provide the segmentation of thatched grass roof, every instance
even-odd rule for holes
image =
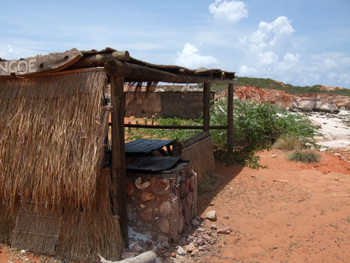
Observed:
[[[15,206],[18,199],[30,200],[37,204],[44,202],[52,203],[54,206],[77,207],[90,210],[94,204],[94,197],[96,190],[96,179],[100,172],[103,153],[103,140],[108,128],[108,111],[102,111],[103,91],[106,81],[106,75],[102,69],[94,69],[52,74],[33,78],[0,78],[0,200],[10,208]]]

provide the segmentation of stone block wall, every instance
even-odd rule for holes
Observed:
[[[131,172],[127,172],[127,214],[128,224],[135,232],[142,233],[148,238],[158,242],[167,241],[171,243],[176,243],[180,235],[183,231],[188,232],[191,228],[190,222],[196,215],[197,189],[197,174],[190,169],[188,162],[180,162],[175,168],[170,171],[143,173]]]

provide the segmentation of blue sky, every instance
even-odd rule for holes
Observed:
[[[350,0],[245,0],[240,1],[220,0],[167,0],[89,1],[64,0],[58,1],[2,1],[0,21],[0,57],[9,60],[38,55],[43,55],[53,52],[63,52],[75,47],[81,50],[100,49],[110,47],[120,50],[128,50],[131,56],[151,63],[171,65],[175,64],[191,68],[205,67],[233,71],[239,76],[270,78],[287,83],[301,86],[318,84],[350,88]]]

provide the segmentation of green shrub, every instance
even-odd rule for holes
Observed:
[[[264,148],[269,148],[276,140],[282,136],[291,136],[297,138],[303,147],[309,144],[316,145],[314,136],[322,134],[317,132],[317,127],[312,125],[310,121],[298,114],[287,113],[282,109],[268,103],[264,103],[258,104],[254,102],[234,100],[233,111],[233,123],[234,127],[233,132],[234,144],[234,148],[240,149],[232,153],[224,152],[227,147],[227,130],[211,130],[213,142],[217,149],[215,155],[220,160],[229,165],[238,163],[255,168],[263,167],[258,163],[258,159],[255,155],[256,151],[260,150]],[[223,99],[212,106],[211,113],[211,125],[227,125],[227,99]]]
[[[321,155],[312,150],[306,150],[302,151],[300,150],[296,150],[288,156],[287,159],[293,161],[306,163],[315,162],[319,162],[321,158]]]
[[[234,100],[233,105],[234,116],[233,117],[234,128],[233,135],[235,147],[241,147],[248,148],[255,150],[270,146],[273,139],[277,135],[274,127],[275,125],[275,120],[278,118],[277,113],[278,112],[276,107],[267,103],[258,104],[254,102]],[[227,99],[224,99],[213,105],[211,113],[211,125],[227,125]],[[227,130],[215,130],[210,133],[212,133],[214,144],[221,148],[226,148],[227,140]]]
[[[233,135],[235,147],[247,148],[253,150],[259,150],[263,148],[269,148],[277,139],[283,135],[290,135],[299,138],[303,144],[315,144],[314,136],[322,134],[317,132],[317,127],[311,124],[310,120],[305,118],[298,114],[287,113],[282,109],[268,103],[264,103],[258,104],[254,102],[234,100],[233,104],[233,120],[234,128]],[[211,115],[211,125],[227,125],[227,99],[223,99],[212,106]],[[227,130],[211,130],[214,144],[219,148],[226,148],[227,142]]]
[[[312,125],[311,121],[307,118],[305,118],[301,115],[292,113],[282,112],[280,116],[276,121],[280,136],[283,135],[289,135],[294,136],[300,139],[303,145],[313,145],[316,149],[316,143],[315,136],[323,136],[318,130],[318,126]]]

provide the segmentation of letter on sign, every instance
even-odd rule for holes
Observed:
[[[36,64],[35,66],[36,60],[34,59],[30,59],[28,60],[21,60],[15,61],[17,60],[11,61],[0,61],[0,75],[9,75],[12,73],[23,74],[27,74],[31,73],[36,72]]]

